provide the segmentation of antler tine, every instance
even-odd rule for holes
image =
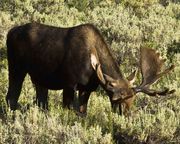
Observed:
[[[143,92],[151,96],[162,95],[170,94],[171,93],[175,91],[173,90],[169,91],[169,89],[167,89],[160,91],[149,89],[150,85],[151,85],[157,81],[160,78],[164,75],[168,73],[173,70],[175,66],[173,65],[166,69],[162,72],[161,73],[161,69],[164,64],[165,60],[164,61],[161,57],[160,59],[160,54],[155,51],[155,50],[148,48],[141,48],[140,64],[140,68],[142,76],[142,82],[139,87],[136,88],[136,92]]]
[[[165,95],[174,93],[175,92],[174,88],[173,90],[169,90],[169,88],[165,88],[165,90],[157,91],[159,90],[145,89],[141,90],[141,92],[143,92],[149,95],[150,96],[157,96],[157,95],[161,96],[165,96]]]
[[[151,96],[164,95],[166,95],[169,91],[169,89],[167,88],[164,90],[160,91],[149,89],[143,89],[143,92]]]

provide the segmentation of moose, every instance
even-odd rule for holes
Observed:
[[[119,106],[120,115],[122,114],[122,110],[121,106],[124,105],[125,111],[129,110],[134,100],[137,93],[142,92],[150,96],[165,95],[172,93],[174,91],[169,89],[157,90],[150,89],[150,85],[153,83],[165,74],[169,73],[174,67],[173,65],[161,72],[164,61],[159,58],[159,53],[152,49],[148,48],[141,48],[140,57],[140,69],[142,76],[142,82],[139,86],[135,87],[132,86],[136,72],[134,72],[126,79],[119,68],[119,66],[112,54],[109,48],[98,29],[93,24],[84,24],[73,27],[63,28],[46,25],[34,22],[14,27],[8,32],[7,39],[7,53],[9,77],[9,85],[6,100],[11,110],[16,110],[23,82],[26,74],[29,74],[36,90],[36,96],[35,100],[38,106],[42,107],[44,109],[48,109],[48,89],[55,90],[63,90],[63,107],[69,108],[74,98],[75,91],[79,91],[79,112],[85,114],[87,110],[87,105],[90,94],[100,85],[106,92],[114,109]]]

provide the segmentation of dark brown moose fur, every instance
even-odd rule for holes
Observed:
[[[142,63],[141,72],[145,79],[139,87],[135,88],[130,88],[130,82],[124,78],[106,43],[97,28],[91,24],[85,24],[69,28],[60,28],[37,23],[29,23],[27,24],[15,27],[10,30],[7,36],[7,52],[8,58],[9,80],[9,85],[6,100],[12,110],[16,110],[18,100],[21,90],[22,84],[26,75],[29,74],[36,89],[36,103],[45,109],[48,109],[48,89],[57,90],[63,89],[63,106],[69,108],[74,98],[74,92],[79,90],[79,111],[82,113],[86,113],[87,103],[90,95],[92,91],[95,91],[99,84],[101,85],[108,95],[113,107],[119,105],[121,114],[121,103],[125,104],[125,109],[129,109],[135,97],[133,96],[138,92],[143,92],[154,96],[168,93],[168,90],[164,91],[156,91],[149,89],[149,83],[151,84],[162,75],[169,72],[171,69],[167,69],[164,73],[158,74],[160,70],[159,66],[161,62],[153,49],[142,49],[142,57],[144,57],[144,64],[142,59],[141,62]],[[156,66],[155,73],[149,75],[148,73],[154,70],[150,63],[153,59]],[[151,51],[152,54],[148,57],[144,56]],[[153,81],[149,81],[149,79],[153,79]]]
[[[79,90],[80,104],[82,107],[84,104],[86,110],[86,106],[90,93],[95,90],[100,83],[98,79],[94,70],[91,65],[90,54],[95,52],[101,64],[103,73],[109,75],[115,79],[121,79],[123,83],[123,87],[127,87],[128,85],[127,81],[125,81],[121,73],[117,64],[113,58],[104,40],[99,32],[96,27],[90,24],[79,25],[79,26],[68,28],[61,28],[35,23],[29,23],[24,25],[15,27],[10,30],[7,36],[7,51],[8,55],[9,77],[9,86],[8,93],[6,99],[12,110],[16,109],[18,100],[20,93],[23,81],[26,74],[29,74],[31,78],[33,83],[35,84],[37,97],[36,98],[38,105],[42,105],[45,109],[48,105],[47,94],[48,96],[48,89],[57,90],[63,89],[63,104],[68,107],[72,101],[74,94],[74,90]],[[111,92],[104,86],[103,86],[109,94],[111,101],[112,97]]]

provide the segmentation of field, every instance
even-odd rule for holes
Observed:
[[[0,3],[0,143],[26,144],[46,144],[53,143],[82,144],[86,143],[91,144],[111,144],[115,143],[124,144],[180,144],[180,51],[180,5],[179,0],[141,0],[137,1],[119,0],[85,0],[81,1],[73,0],[33,0],[18,0],[14,1],[8,0],[1,0]],[[33,104],[33,100],[35,97],[35,91],[28,75],[25,79],[19,101],[21,108],[14,112],[9,110],[5,103],[5,99],[8,87],[8,77],[6,43],[6,36],[9,29],[16,25],[34,21],[50,25],[65,27],[73,26],[84,23],[93,23],[101,32],[104,38],[111,49],[119,65],[125,76],[128,76],[138,66],[139,58],[139,50],[141,46],[145,46],[155,49],[161,53],[162,57],[166,59],[166,67],[173,63],[176,65],[175,69],[168,75],[162,78],[158,83],[153,85],[153,89],[168,87],[172,89],[176,89],[176,93],[163,97],[152,97],[142,94],[138,94],[133,107],[130,112],[129,116],[122,116],[112,112],[109,98],[100,86],[97,91],[92,93],[88,105],[87,117],[80,117],[75,114],[74,110],[62,109],[62,91],[49,91],[50,110],[45,112]],[[136,85],[140,83],[141,77],[139,73]]]

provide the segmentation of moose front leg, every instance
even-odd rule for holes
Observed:
[[[75,91],[71,88],[64,88],[63,91],[63,107],[66,108],[70,109],[70,106],[74,99],[74,95]]]
[[[122,115],[122,107],[121,103],[115,102],[114,102],[110,99],[112,111],[115,113],[120,113],[118,114]]]
[[[116,104],[111,104],[112,107],[112,111],[115,113],[119,113],[118,114],[127,116],[130,110],[131,106],[131,104],[127,103],[114,103]]]
[[[79,112],[84,115],[86,115],[87,109],[87,105],[89,97],[91,93],[90,91],[83,91],[79,90]]]
[[[133,104],[135,97],[136,96],[133,96],[131,97],[121,101],[118,101],[114,102],[111,100],[112,111],[116,113],[120,113],[118,114],[127,116]]]

